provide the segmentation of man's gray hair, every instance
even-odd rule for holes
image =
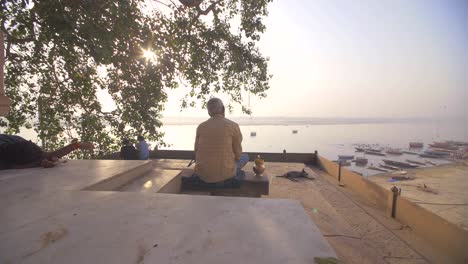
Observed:
[[[221,100],[218,98],[212,98],[207,102],[207,106],[208,112],[210,116],[213,116],[217,114],[224,114],[224,106],[222,100]]]

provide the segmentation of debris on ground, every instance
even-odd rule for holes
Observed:
[[[434,189],[429,187],[425,184],[421,185],[418,185],[417,188],[418,189],[425,192],[434,194],[438,194],[438,191]]]

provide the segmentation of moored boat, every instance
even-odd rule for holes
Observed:
[[[435,159],[439,158],[441,158],[444,156],[439,155],[424,153],[419,154],[420,157],[429,158],[437,158]]]
[[[401,155],[404,153],[398,149],[389,149],[385,152],[388,154],[395,155]]]
[[[354,155],[338,155],[339,160],[350,160],[354,159]]]
[[[253,137],[257,136],[256,135],[256,132],[250,132],[250,136]]]
[[[378,166],[386,169],[395,170],[400,170],[400,168],[398,167],[385,164],[381,164]]]
[[[427,150],[423,153],[426,154],[440,156],[444,156],[449,155],[449,153],[441,151],[429,150]]]
[[[419,166],[420,165],[404,162],[391,160],[383,159],[382,161],[386,164],[388,165],[400,167],[409,168],[415,168]]]
[[[367,148],[364,150],[375,152],[382,152],[382,149]]]
[[[432,148],[431,151],[439,152],[444,153],[450,154],[455,153],[458,151],[456,150],[443,149],[439,148]]]
[[[413,164],[424,165],[425,165],[425,163],[413,160],[407,159],[406,160],[406,161]]]
[[[452,145],[461,146],[468,146],[468,142],[459,141],[455,141],[451,140],[452,141],[448,141],[446,142]]]
[[[293,135],[294,134],[297,134],[298,132],[298,130],[292,130]]]
[[[435,148],[447,150],[457,150],[460,148],[457,146],[448,145],[442,144],[429,144],[430,147]]]
[[[423,148],[424,144],[421,142],[410,142],[409,145],[410,148]]]
[[[370,150],[365,150],[364,153],[372,155],[385,156],[386,156],[384,153],[372,151]]]
[[[373,166],[368,166],[370,167],[366,167],[369,169],[383,172],[388,172],[388,170],[381,168]]]
[[[368,159],[366,158],[358,157],[353,161],[357,164],[355,165],[364,165],[368,163]]]
[[[433,142],[433,143],[429,145],[432,147],[441,147],[441,148],[445,147],[449,147],[452,145],[448,142]]]
[[[415,155],[419,155],[419,153],[410,151],[401,151],[405,154]]]

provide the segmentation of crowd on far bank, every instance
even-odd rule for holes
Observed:
[[[119,158],[125,160],[145,160],[149,159],[149,146],[147,142],[145,140],[143,136],[138,136],[137,138],[137,142],[135,145],[131,144],[130,140],[128,139],[123,139],[122,143],[123,145],[120,151]]]

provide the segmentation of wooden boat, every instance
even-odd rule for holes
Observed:
[[[365,150],[364,153],[366,154],[375,155],[382,156],[386,156],[384,153],[378,152],[367,150]]]
[[[424,144],[421,142],[410,142],[409,145],[410,148],[423,148]]]
[[[403,152],[397,149],[390,149],[386,151],[387,154],[396,155],[402,155],[403,153]]]
[[[419,155],[419,153],[410,151],[401,151],[405,154],[415,155]]]
[[[388,170],[380,168],[373,166],[368,166],[370,167],[366,167],[369,169],[383,172],[388,172]]]
[[[449,155],[449,153],[440,151],[431,150],[427,150],[423,153],[426,154],[440,156],[444,156]]]
[[[382,149],[375,149],[371,148],[367,148],[364,150],[375,152],[382,152]]]
[[[352,172],[357,174],[361,176],[362,176],[364,175],[360,172],[359,172],[352,170]]]
[[[253,137],[257,136],[256,135],[256,132],[250,132],[250,136]]]
[[[406,159],[406,161],[413,164],[424,165],[426,164],[418,161]]]
[[[439,148],[432,148],[431,151],[447,153],[448,154],[456,153],[458,151],[456,150],[443,149]]]
[[[298,130],[292,130],[293,135],[294,134],[297,134],[298,132]]]
[[[379,167],[386,168],[384,169],[396,170],[400,170],[400,169],[399,167],[383,164],[379,164]]]
[[[350,160],[354,159],[354,155],[338,155],[339,160]]]
[[[420,165],[404,162],[391,160],[383,159],[382,161],[386,164],[388,165],[400,167],[409,168],[415,168],[419,166]]]
[[[362,148],[357,147],[355,148],[356,152],[364,152],[365,150],[366,149]]]
[[[426,163],[431,165],[436,166],[437,164],[429,160],[425,160]]]
[[[368,159],[366,158],[358,157],[353,161],[357,164],[355,165],[364,165],[368,163]]]
[[[468,142],[458,141],[454,141],[450,140],[452,141],[448,141],[446,142],[452,145],[461,146],[468,146]]]
[[[437,158],[441,158],[444,156],[439,155],[424,153],[419,154],[420,157],[429,158],[434,158],[439,159]]]
[[[446,142],[432,142],[434,143],[430,144],[430,146],[435,147],[439,147],[441,148],[446,147],[450,147],[451,145],[450,143]]]
[[[430,147],[435,148],[447,150],[457,150],[460,148],[457,146],[447,145],[433,144],[429,144]]]

